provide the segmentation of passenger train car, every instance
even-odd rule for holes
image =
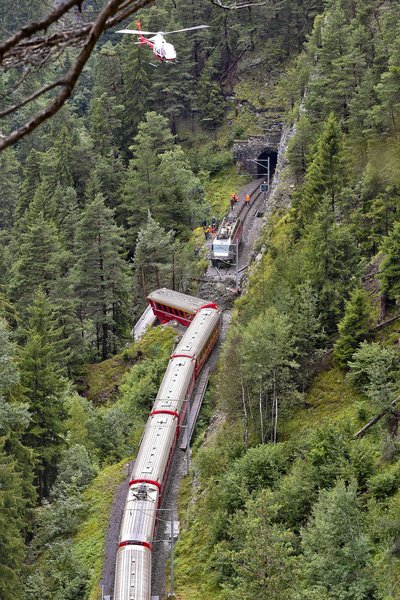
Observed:
[[[165,288],[161,288],[149,294],[147,299],[155,315],[161,323],[165,323],[171,320],[176,320],[185,326],[189,326],[198,309],[207,302],[204,300]]]
[[[171,308],[184,311],[193,310],[193,315],[188,328],[172,354],[147,422],[135,464],[131,474],[128,493],[121,526],[117,557],[113,600],[151,600],[151,567],[152,545],[157,509],[160,503],[173,454],[183,420],[188,400],[192,393],[198,374],[213,348],[218,338],[220,330],[221,314],[217,305],[164,289],[149,295],[149,302],[160,304],[161,298]],[[163,310],[162,320],[169,320]],[[177,316],[169,312],[171,319]],[[154,310],[161,310],[156,305]]]

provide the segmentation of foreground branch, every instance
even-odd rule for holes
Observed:
[[[354,434],[353,438],[356,439],[362,437],[368,429],[376,423],[391,410],[392,407],[400,400],[400,396],[391,402],[389,406],[384,409],[367,423],[357,432]]]
[[[32,32],[43,28],[55,20],[55,11],[44,20],[39,23],[27,25],[0,46],[0,61],[7,55],[7,51],[16,53],[21,48],[22,56],[27,47],[31,50],[42,43],[42,47],[47,45],[47,52],[50,46],[54,48],[54,40],[60,39],[65,44],[67,39],[75,41],[81,37],[85,39],[83,47],[74,63],[65,76],[55,82],[45,86],[22,101],[4,110],[2,116],[12,113],[55,87],[61,87],[61,92],[44,108],[18,129],[7,135],[3,135],[0,141],[0,151],[13,144],[31,132],[57,112],[71,95],[78,79],[83,69],[91,55],[98,40],[103,32],[126,18],[140,9],[153,2],[153,0],[108,0],[105,6],[93,23],[70,32],[65,32],[40,39],[19,43],[22,39],[29,36]],[[63,9],[62,14],[72,6],[82,4],[77,0],[70,0],[60,6],[57,15]]]
[[[245,8],[263,6],[267,4],[270,0],[264,0],[257,2],[250,2],[238,0],[234,0],[233,2],[229,3],[224,2],[221,0],[211,0],[212,3],[220,8],[227,10],[237,10]]]

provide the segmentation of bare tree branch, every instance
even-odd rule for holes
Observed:
[[[238,0],[234,0],[231,2],[224,2],[221,0],[211,0],[212,3],[220,8],[227,10],[237,10],[245,8],[263,6],[267,4],[270,0],[262,0],[258,2],[250,2]]]
[[[394,405],[400,400],[400,396],[399,396],[390,403],[389,406],[384,409],[374,417],[367,423],[358,431],[354,434],[353,438],[356,439],[361,437],[365,434],[368,429],[376,423],[391,410]]]
[[[21,108],[30,102],[36,99],[43,94],[57,87],[64,85],[66,82],[63,80],[59,80],[43,87],[28,97],[27,97],[22,101],[7,108],[0,112],[0,119],[15,111]]]
[[[23,39],[29,37],[38,31],[47,29],[52,24],[57,21],[67,12],[73,7],[82,5],[83,0],[67,0],[59,5],[56,9],[40,21],[31,23],[22,27],[22,28],[9,38],[0,44],[0,63],[2,60],[4,53]]]
[[[58,95],[50,101],[44,109],[40,111],[18,129],[0,138],[0,151],[11,145],[31,132],[57,112],[71,95],[79,77],[102,33],[109,28],[117,24],[147,5],[151,4],[155,0],[108,0],[96,19],[93,23],[77,28],[59,32],[46,36],[26,41],[25,39],[37,31],[45,29],[71,8],[82,4],[82,0],[69,0],[61,5],[43,20],[23,27],[15,34],[0,45],[0,64],[14,66],[23,62],[24,64],[33,62],[37,59],[43,62],[50,53],[63,46],[84,44],[74,63],[64,77],[43,87],[21,101],[5,109],[0,117],[12,113],[56,87],[62,88]],[[27,62],[28,52],[30,57]]]

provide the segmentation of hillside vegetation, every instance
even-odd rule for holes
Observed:
[[[129,333],[150,291],[163,285],[194,294],[205,264],[201,223],[224,214],[230,194],[242,184],[232,160],[232,141],[261,134],[280,119],[291,134],[280,179],[279,198],[258,242],[262,257],[251,266],[245,289],[233,308],[233,317],[196,441],[192,476],[184,480],[181,492],[181,536],[176,549],[176,588],[183,600],[272,598],[276,600],[383,600],[400,598],[400,512],[399,412],[400,192],[400,7],[394,0],[278,0],[240,10],[225,10],[208,1],[161,0],[140,14],[144,28],[172,30],[204,22],[211,28],[174,39],[180,62],[152,67],[150,50],[110,32],[100,43],[68,104],[33,134],[0,154],[0,510],[0,596],[2,600],[97,600],[109,514],[114,494],[135,451],[177,333],[170,327],[156,327],[134,345]],[[10,89],[17,103],[61,70],[76,52],[70,49],[50,66],[30,70],[12,69],[0,75],[0,110],[5,110]],[[7,32],[43,15],[43,2],[22,0],[2,14],[2,26]],[[40,103],[15,115],[2,116],[2,131],[9,132]],[[380,417],[362,436],[354,436],[373,416]],[[84,10],[94,11],[99,3],[87,2]]]
[[[397,124],[399,105],[397,78],[400,64],[397,5],[390,2],[343,2],[331,0],[315,22],[313,31],[302,52],[280,77],[279,87],[287,107],[287,120],[296,127],[286,152],[290,162],[280,180],[297,181],[295,192],[288,188],[286,206],[276,211],[263,232],[264,257],[252,270],[245,295],[236,302],[235,319],[223,351],[215,393],[216,408],[228,415],[222,427],[210,435],[196,454],[192,498],[181,516],[187,526],[178,545],[177,586],[184,599],[227,598],[343,599],[398,598],[400,571],[399,539],[400,476],[397,399],[399,392],[398,320],[376,331],[375,324],[398,313],[399,188]],[[354,438],[355,433],[378,413],[383,417],[361,437]],[[181,503],[186,506],[187,486]]]

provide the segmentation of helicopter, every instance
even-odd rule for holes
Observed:
[[[176,61],[177,55],[174,46],[166,41],[163,36],[176,33],[202,29],[210,27],[207,25],[200,25],[188,28],[167,32],[153,32],[141,30],[141,24],[139,20],[137,23],[138,30],[125,29],[117,31],[116,33],[125,33],[137,35],[139,36],[139,41],[135,44],[149,46],[152,50],[158,62],[172,62]],[[152,35],[153,37],[147,39],[144,35]]]

